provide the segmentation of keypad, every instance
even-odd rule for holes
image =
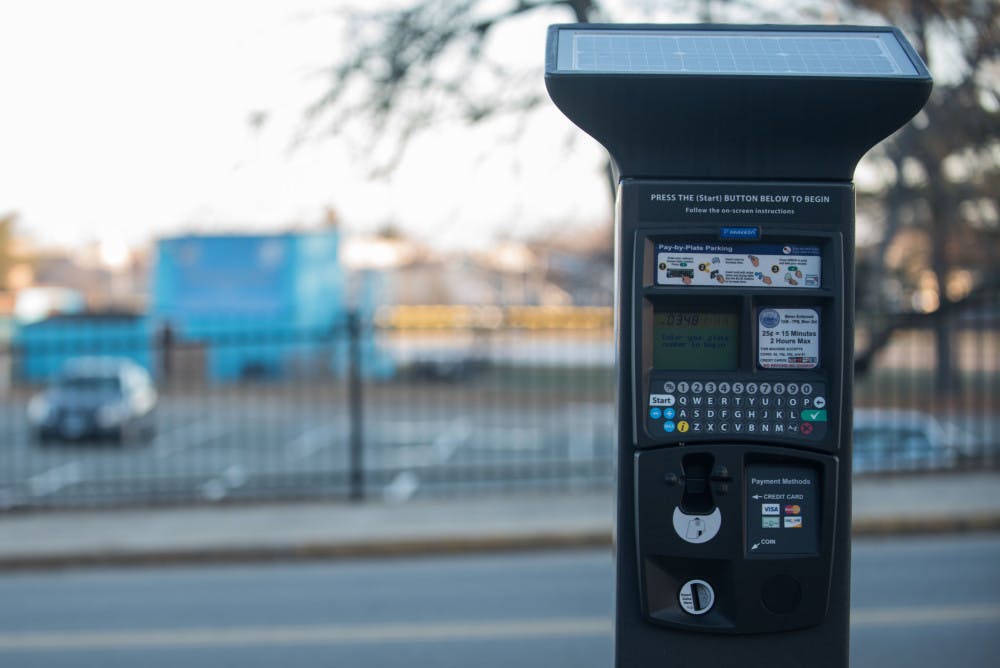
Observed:
[[[672,441],[749,437],[818,441],[826,436],[830,408],[826,396],[826,383],[822,381],[785,381],[731,378],[721,380],[679,376],[667,379],[655,378],[651,381],[646,412],[647,429],[654,439]]]

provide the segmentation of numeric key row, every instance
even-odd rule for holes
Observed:
[[[809,396],[813,394],[814,388],[811,383],[758,382],[698,381],[665,381],[663,385],[663,391],[667,394],[717,394],[778,395],[798,395]]]

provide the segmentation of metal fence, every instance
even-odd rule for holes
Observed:
[[[0,356],[0,467],[0,508],[63,507],[289,498],[336,498],[404,500],[425,495],[459,495],[484,492],[609,487],[612,482],[614,415],[613,343],[608,310],[440,309],[383,312],[377,319],[350,319],[329,328],[232,329],[203,332],[196,341],[152,331],[80,341],[71,336],[17,342]],[[1000,315],[992,304],[979,305],[974,315],[953,320],[954,384],[942,393],[936,371],[934,330],[909,327],[897,330],[857,383],[855,470],[862,475],[994,467],[1000,462]],[[51,371],[77,357],[129,356],[148,367],[157,381],[158,401],[152,433],[139,428],[95,438],[82,427],[97,418],[70,414],[84,409],[40,399]],[[77,419],[72,439],[43,438],[37,427],[42,416],[52,424]],[[876,324],[861,324],[862,337],[871,336]]]

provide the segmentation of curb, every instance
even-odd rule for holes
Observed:
[[[593,529],[570,532],[519,533],[475,536],[451,536],[360,541],[320,542],[280,545],[253,545],[165,550],[133,551],[117,549],[98,550],[75,553],[53,553],[0,556],[0,571],[45,570],[84,567],[136,566],[239,563],[296,560],[383,558],[590,548],[610,548],[613,543],[611,530]],[[1000,531],[1000,513],[987,513],[962,517],[870,518],[854,522],[852,533],[853,537],[883,537]]]
[[[288,560],[380,558],[527,551],[545,549],[569,549],[612,546],[611,531],[594,530],[569,533],[514,534],[474,537],[445,537],[345,542],[321,542],[268,546],[207,547],[178,550],[125,551],[113,550],[73,553],[0,556],[0,570],[41,570],[82,567],[130,566],[237,563]]]
[[[981,532],[1000,531],[1000,513],[980,513],[960,516],[902,517],[856,519],[852,525],[852,535],[865,537],[894,536]]]

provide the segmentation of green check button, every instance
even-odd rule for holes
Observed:
[[[800,415],[802,420],[812,422],[827,422],[827,410],[803,410]]]

